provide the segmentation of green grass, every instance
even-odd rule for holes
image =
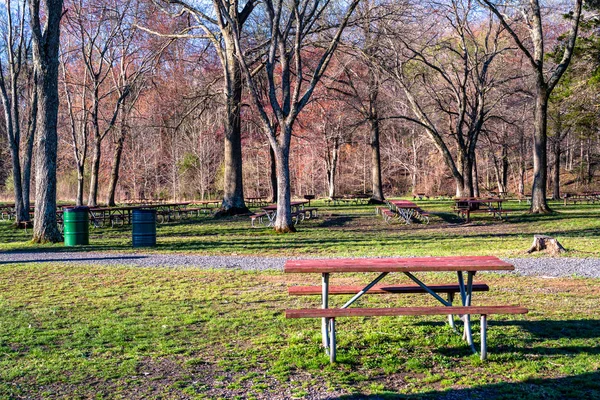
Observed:
[[[600,280],[527,278],[486,274],[479,278],[491,285],[490,293],[476,293],[475,304],[521,304],[531,309],[527,316],[491,316],[489,326],[489,360],[482,363],[444,323],[444,317],[347,318],[338,320],[339,362],[331,366],[320,348],[319,320],[285,320],[282,309],[318,306],[318,298],[290,298],[285,288],[291,283],[317,283],[318,277],[271,273],[89,266],[68,266],[53,264],[0,264],[0,398],[258,398],[301,398],[308,395],[389,398],[402,394],[410,398],[450,398],[523,399],[600,398],[600,311]],[[423,295],[382,295],[362,298],[366,306],[434,305],[433,300]],[[369,279],[365,276],[335,275],[335,282],[355,283]],[[429,282],[447,282],[447,276],[430,274],[422,278]],[[341,296],[334,301],[339,304],[348,297]]]
[[[530,245],[533,234],[546,234],[557,237],[573,256],[600,256],[600,205],[571,205],[564,207],[559,203],[551,203],[556,212],[550,215],[530,215],[525,212],[527,205],[512,201],[507,203],[507,208],[516,211],[505,222],[497,221],[486,215],[476,214],[471,224],[465,225],[451,211],[452,201],[420,201],[420,205],[425,209],[434,213],[430,225],[414,224],[408,226],[398,223],[386,225],[381,218],[374,216],[374,206],[348,206],[326,207],[323,202],[316,202],[321,214],[321,219],[299,223],[297,234],[280,235],[267,228],[251,229],[248,217],[242,216],[234,218],[216,219],[206,216],[182,222],[158,225],[158,246],[150,251],[213,254],[262,255],[271,256],[337,256],[422,255],[467,255],[521,256]],[[79,250],[131,251],[130,227],[91,229],[91,246]],[[14,229],[8,222],[1,222],[0,227],[0,250],[33,250],[39,248],[59,251],[64,248],[61,244],[40,246],[29,244],[31,232],[27,233]]]

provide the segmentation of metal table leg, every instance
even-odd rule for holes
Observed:
[[[328,306],[328,302],[329,280],[329,273],[322,273],[322,308],[327,310]],[[326,350],[326,353],[329,345],[328,330],[328,318],[322,318],[322,340],[323,346]]]
[[[456,329],[454,321],[454,315],[450,314],[449,313],[448,318],[449,325],[453,330],[457,330]],[[449,292],[448,295],[448,303],[452,306],[454,299],[454,294],[453,292]]]
[[[329,350],[330,362],[333,363],[336,361],[336,339],[335,322],[335,318],[330,318],[329,321],[329,340],[330,338],[329,346]]]
[[[465,286],[462,272],[458,270],[457,274],[458,276],[459,286],[461,294],[461,298],[463,306],[471,306],[473,275],[474,277],[475,272],[469,271],[467,273],[467,284],[465,288]],[[463,339],[465,339],[470,346],[473,352],[477,354],[477,352],[473,344],[472,333],[470,319],[470,315],[466,314],[461,317],[464,323]]]
[[[388,274],[388,272],[383,272],[375,279],[354,296],[345,304],[340,308],[344,309],[347,308],[357,300],[363,295]]]
[[[267,227],[271,227],[274,226],[276,218],[277,212],[275,211],[273,212],[266,212],[268,220],[269,220]]]
[[[487,316],[485,315],[481,315],[481,347],[480,356],[481,360],[483,360],[487,359]]]

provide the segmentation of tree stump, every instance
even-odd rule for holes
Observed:
[[[566,250],[558,241],[558,240],[552,237],[544,235],[534,235],[533,243],[531,247],[526,253],[531,253],[537,251],[548,250],[549,253],[555,255],[566,252]]]

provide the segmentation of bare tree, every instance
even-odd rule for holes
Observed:
[[[338,173],[338,165],[342,146],[351,143],[353,134],[356,129],[356,123],[353,128],[349,127],[350,123],[347,118],[335,111],[340,110],[337,107],[333,109],[325,107],[319,104],[321,111],[322,118],[310,125],[315,126],[314,131],[318,132],[324,143],[320,153],[325,163],[328,191],[328,196],[332,198],[337,196],[337,187],[336,180]],[[333,103],[341,107],[343,102]]]
[[[502,93],[491,100],[490,93],[514,77],[498,77],[491,65],[500,55],[509,49],[501,41],[503,28],[490,19],[484,23],[478,22],[473,4],[468,0],[452,0],[447,6],[447,19],[450,33],[448,37],[437,38],[437,34],[432,38],[409,38],[391,31],[387,41],[390,49],[390,60],[373,60],[382,66],[404,93],[414,117],[398,117],[414,122],[423,128],[440,152],[455,181],[457,196],[474,196],[476,189],[475,168],[477,143],[485,122],[492,117],[491,113],[503,97]],[[453,156],[453,147],[457,148],[457,155]],[[440,7],[436,2],[433,7]]]
[[[481,0],[497,17],[530,63],[535,75],[536,91],[533,144],[533,155],[534,177],[532,190],[531,213],[546,213],[551,212],[546,199],[547,175],[547,118],[549,97],[566,70],[571,60],[576,41],[582,9],[583,0],[574,0],[571,14],[572,22],[566,41],[562,58],[558,64],[548,74],[545,64],[545,53],[542,14],[539,0],[519,1],[515,2],[516,9],[512,15],[508,15],[510,8],[504,3],[499,3],[486,0]],[[529,32],[532,50],[525,39],[519,35],[518,29],[513,25],[523,23]]]
[[[37,84],[39,107],[36,158],[36,196],[33,241],[38,243],[47,242],[57,242],[63,240],[57,225],[56,208],[56,185],[57,135],[57,122],[59,101],[58,88],[58,78],[59,60],[58,55],[60,44],[60,22],[62,15],[63,0],[29,0],[30,23],[32,34],[32,53],[35,71],[37,76]],[[42,12],[39,7],[43,1],[45,23],[42,27]]]
[[[119,61],[128,55],[120,53],[118,47],[122,38],[119,34],[122,28],[128,8],[131,4],[131,0],[124,2],[109,0],[92,5],[83,0],[76,0],[71,4],[72,8],[67,16],[67,28],[72,37],[77,37],[78,56],[83,64],[86,76],[85,80],[89,87],[89,121],[93,138],[92,150],[93,154],[91,169],[88,205],[93,207],[97,205],[100,166],[103,140],[115,127],[119,113],[125,100],[131,93],[129,82],[122,82],[117,79],[111,80],[115,69],[119,67]]]
[[[243,82],[242,73],[236,52],[235,41],[240,39],[246,23],[253,12],[258,0],[248,0],[242,5],[239,1],[213,0],[211,6],[189,0],[153,0],[156,5],[160,3],[177,8],[173,13],[168,7],[160,7],[171,16],[176,17],[186,14],[191,16],[189,24],[179,32],[175,34],[165,34],[143,27],[146,31],[159,35],[174,38],[191,38],[208,40],[215,50],[222,67],[224,80],[223,92],[226,108],[224,150],[225,171],[224,176],[224,190],[222,207],[225,213],[230,215],[248,213],[244,200],[242,160],[241,131],[241,115]]]
[[[309,64],[303,48],[311,38],[318,26],[325,23],[324,17],[332,8],[330,1],[308,0],[299,0],[289,3],[283,0],[266,0],[263,7],[266,24],[266,55],[259,60],[264,67],[267,78],[268,90],[268,102],[261,97],[257,79],[252,69],[253,62],[257,56],[253,47],[243,50],[240,32],[231,18],[227,19],[235,32],[234,36],[236,49],[252,98],[261,118],[263,129],[275,154],[278,185],[277,215],[274,228],[278,232],[294,232],[295,228],[292,222],[289,160],[292,131],[298,115],[308,103],[317,85],[325,72],[338,45],[342,35],[359,0],[354,0],[349,3],[334,31],[333,35],[325,44],[324,49],[313,67],[309,69]]]
[[[89,143],[89,123],[87,74],[83,74],[83,81],[81,85],[77,85],[72,83],[67,71],[67,59],[64,50],[61,55],[62,76],[64,95],[66,102],[66,110],[68,114],[69,128],[72,148],[77,170],[77,186],[76,205],[80,206],[83,205],[85,169],[87,159]],[[75,100],[79,100],[79,103],[75,104]],[[79,89],[79,93],[75,92]]]
[[[0,95],[4,112],[5,127],[12,163],[12,169],[17,227],[22,222],[29,222],[31,164],[37,116],[37,93],[34,80],[35,76],[27,64],[28,41],[26,27],[26,4],[24,0],[13,7],[11,0],[6,0],[5,4],[6,20],[2,37],[3,41],[0,60]],[[29,112],[28,124],[24,128],[20,114]],[[22,74],[24,70],[29,73],[31,79],[23,81]]]
[[[118,182],[122,155],[125,141],[129,131],[129,120],[136,104],[145,88],[147,75],[154,69],[162,53],[171,43],[172,39],[159,44],[154,48],[145,48],[138,43],[140,31],[136,25],[129,23],[123,23],[119,25],[117,33],[118,43],[114,50],[118,61],[112,71],[113,86],[117,93],[119,99],[123,99],[119,108],[119,129],[115,136],[110,178],[107,199],[107,206],[115,206],[115,194]],[[123,19],[131,22],[132,16],[139,12],[139,3],[135,2],[135,8],[125,7],[122,12],[129,15]]]
[[[401,14],[397,11],[404,9],[403,5],[391,5],[384,1],[362,1],[357,10],[358,23],[351,29],[357,38],[347,41],[346,48],[351,57],[358,57],[359,63],[353,63],[349,62],[344,64],[346,80],[337,82],[345,85],[351,101],[351,107],[362,116],[369,129],[369,137],[368,141],[371,152],[371,183],[372,188],[371,203],[379,204],[384,201],[381,167],[380,132],[380,127],[382,119],[381,108],[380,89],[385,79],[379,69],[371,61],[383,56],[384,36],[385,29],[383,25],[392,21]]]

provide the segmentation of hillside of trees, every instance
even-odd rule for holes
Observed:
[[[311,194],[321,196],[366,193],[377,203],[386,197],[410,194],[478,196],[493,191],[533,196],[532,212],[547,212],[546,198],[559,198],[563,193],[599,190],[600,143],[598,106],[600,54],[600,25],[594,4],[580,1],[469,1],[356,0],[342,3],[313,0],[282,1],[106,0],[6,0],[0,13],[0,88],[3,112],[0,116],[0,191],[4,200],[21,202],[24,211],[35,198],[37,207],[47,200],[40,191],[55,190],[46,195],[66,202],[93,206],[135,199],[223,199],[223,210],[230,214],[247,212],[244,196],[266,196],[282,205],[276,229],[286,231],[285,207],[290,198]],[[56,131],[55,149],[45,132]],[[56,168],[56,182],[52,183],[52,168]]]

